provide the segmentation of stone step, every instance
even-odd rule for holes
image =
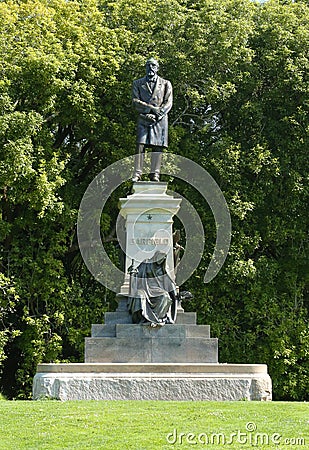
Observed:
[[[177,312],[176,323],[177,324],[186,324],[195,325],[196,323],[196,312]]]
[[[113,337],[137,339],[155,337],[199,337],[210,338],[210,325],[196,325],[180,324],[166,325],[162,327],[156,327],[154,328],[146,325],[128,324],[92,324],[91,337]]]
[[[190,325],[168,324],[161,327],[152,327],[148,325],[135,325],[118,324],[116,327],[116,337],[119,338],[133,339],[166,338],[180,338],[184,339],[189,337],[193,337],[210,338],[210,327],[206,325],[207,326],[197,325]]]
[[[96,337],[116,337],[116,324],[112,324],[108,323],[109,324],[92,324],[91,329],[91,337],[95,338]]]
[[[113,312],[106,312],[104,316],[105,320],[105,324],[132,324],[132,318],[128,311],[117,311]],[[195,325],[196,323],[196,313],[194,312],[178,312],[177,315],[176,324],[186,324]]]
[[[185,325],[186,333],[186,337],[190,338],[197,337],[201,337],[210,338],[210,325]]]
[[[128,363],[42,363],[37,365],[37,373],[68,373],[72,374],[79,373],[99,373],[118,374],[122,373],[126,374],[130,373],[139,374],[149,374],[150,376],[155,373],[160,373],[165,375],[169,374],[202,374],[215,377],[222,375],[230,377],[245,377],[249,375],[261,376],[268,373],[266,364],[241,364],[219,363],[133,363]]]
[[[104,320],[105,324],[122,324],[124,323],[128,324],[132,323],[132,318],[128,311],[116,311],[114,312],[106,312],[104,315]]]
[[[140,363],[194,363],[198,362],[207,363],[218,363],[218,340],[213,338],[193,337],[147,337],[131,339],[127,337],[107,337],[85,338],[85,363],[98,363],[102,362],[111,363],[125,363],[129,362]]]

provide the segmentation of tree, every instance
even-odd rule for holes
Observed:
[[[77,213],[83,193],[96,174],[113,162],[135,152],[135,119],[131,105],[131,82],[144,74],[144,63],[149,55],[160,59],[162,75],[173,82],[174,104],[171,114],[170,151],[190,158],[209,171],[224,192],[232,215],[233,232],[231,249],[225,266],[211,284],[204,286],[202,279],[214,248],[215,228],[210,210],[192,187],[175,178],[169,180],[169,186],[189,199],[197,209],[206,230],[205,250],[201,264],[186,285],[196,296],[185,308],[198,311],[199,323],[211,323],[214,335],[219,337],[221,362],[263,362],[269,365],[277,399],[306,399],[308,390],[308,319],[307,221],[308,135],[308,7],[304,2],[290,3],[266,2],[263,6],[247,0],[167,0],[158,2],[121,0],[113,2],[90,0],[30,0],[0,2],[1,23],[0,142],[1,219],[0,223],[1,255],[1,309],[0,358],[2,362],[2,387],[10,397],[28,398],[37,362],[45,361],[78,361],[83,359],[83,337],[89,334],[91,323],[103,320],[104,311],[115,306],[114,295],[92,279],[80,258],[76,236]],[[118,212],[118,197],[125,194],[129,186],[125,183],[112,196],[101,220],[103,241],[115,262],[117,254],[113,231]]]
[[[17,376],[17,386],[7,387],[9,395],[23,395],[30,390],[36,364],[42,360],[55,360],[79,354],[83,336],[90,324],[87,315],[101,317],[104,310],[104,296],[94,297],[97,285],[82,289],[67,270],[72,240],[74,236],[78,205],[85,186],[98,165],[104,166],[105,162],[100,161],[103,147],[106,151],[105,156],[110,161],[111,147],[104,140],[104,135],[111,126],[101,113],[104,106],[104,98],[113,84],[123,55],[119,42],[126,39],[124,32],[107,28],[104,13],[99,11],[95,2],[69,2],[58,0],[50,2],[38,1],[1,3],[1,58],[2,64],[0,137],[1,141],[1,237],[2,243],[1,266],[9,284],[14,282],[19,299],[15,313],[10,315],[11,327],[15,332],[15,339],[7,345],[3,377],[4,383],[11,383],[13,372]]]

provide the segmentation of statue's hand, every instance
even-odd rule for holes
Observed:
[[[156,122],[156,116],[153,114],[147,114],[145,115],[147,119],[153,122]]]

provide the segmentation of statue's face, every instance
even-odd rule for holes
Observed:
[[[158,265],[160,265],[164,263],[167,257],[168,256],[164,253],[159,251],[154,255],[155,263]]]
[[[146,73],[147,77],[151,79],[152,78],[157,74],[159,67],[156,63],[148,62],[146,65]]]

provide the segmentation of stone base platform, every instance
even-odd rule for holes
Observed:
[[[99,325],[92,325],[92,337],[85,338],[85,363],[196,363],[200,362],[207,363],[218,363],[218,339],[210,337],[209,325],[202,325],[172,324],[153,328],[149,326],[130,324],[109,324]]]
[[[183,400],[190,400],[236,401],[243,400],[271,400],[272,387],[270,378],[267,372],[267,366],[262,364],[221,364],[193,363],[189,364],[149,363],[79,363],[75,364],[39,364],[33,385],[33,399],[52,398],[62,400]]]
[[[92,324],[91,337],[85,338],[85,363],[171,363],[218,363],[218,338],[210,338],[210,325],[196,325],[196,313],[178,312],[176,324],[167,324],[162,327],[152,327],[148,325],[132,324],[132,318],[126,309],[114,312],[105,313],[105,324]]]

